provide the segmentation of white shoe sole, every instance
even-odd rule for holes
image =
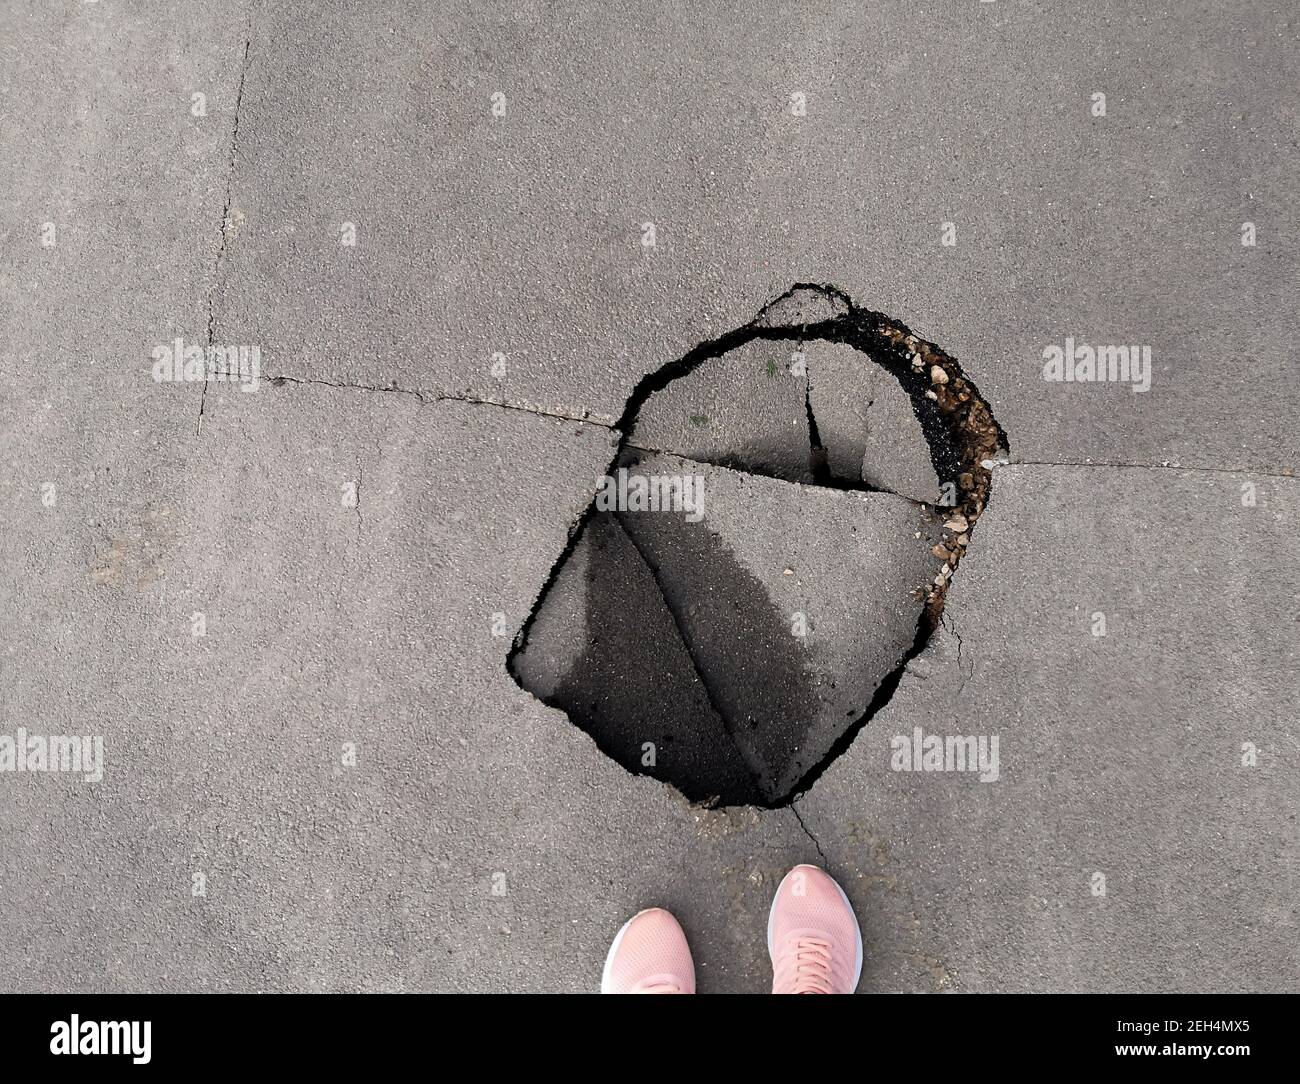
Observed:
[[[852,988],[849,993],[856,991],[860,978],[863,961],[863,944],[860,927],[851,903],[838,882],[831,878],[847,909],[854,918],[855,950],[855,958]],[[775,957],[772,934],[775,908],[784,884],[799,866],[787,873],[778,887],[769,910],[767,933],[767,945],[770,958],[775,969]]]

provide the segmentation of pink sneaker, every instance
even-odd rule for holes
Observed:
[[[655,994],[695,994],[695,978],[693,962],[685,934],[674,916],[665,910],[653,908],[639,912],[619,930],[608,953],[602,974],[601,989],[602,994],[642,993]]]
[[[850,902],[835,880],[817,866],[799,865],[790,871],[778,886],[769,915],[768,946],[774,969],[773,993],[826,993],[851,994],[856,988],[860,977],[863,956],[861,932]]]

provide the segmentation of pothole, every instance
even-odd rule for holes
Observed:
[[[922,650],[938,623],[950,584],[991,493],[990,461],[1006,454],[1007,439],[975,386],[952,357],[887,316],[857,307],[835,287],[800,284],[764,308],[754,320],[647,376],[636,388],[617,427],[622,436],[606,482],[574,529],[507,661],[518,684],[589,732],[599,748],[632,772],[653,775],[703,804],[780,807],[808,788],[893,694],[908,660]]]

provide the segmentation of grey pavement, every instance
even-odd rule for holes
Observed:
[[[706,991],[761,990],[770,980],[762,933],[772,889],[793,862],[820,861],[844,884],[865,929],[864,990],[1299,990],[1300,779],[1296,388],[1300,28],[1284,4],[954,3],[669,5],[14,2],[0,10],[0,707],[0,734],[100,735],[104,775],[0,771],[0,990],[592,990],[618,924],[652,902],[681,916]],[[626,399],[644,376],[746,322],[796,282],[830,283],[958,357],[1007,434],[1010,449],[948,594],[942,625],[874,719],[793,805],[706,808],[610,759],[580,727],[515,684],[505,662],[614,453]],[[183,343],[258,349],[260,384],[154,381],[155,350]],[[1148,346],[1151,384],[1045,380],[1045,350]],[[924,770],[933,736],[998,748],[997,770]],[[818,537],[819,577],[860,575],[851,554]]]

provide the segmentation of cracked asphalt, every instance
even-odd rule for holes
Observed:
[[[762,990],[771,981],[762,932],[774,885],[793,863],[818,860],[842,882],[864,926],[863,990],[1300,990],[1297,518],[1297,18],[1281,4],[956,3],[664,5],[422,4],[15,2],[1,11],[0,310],[0,990],[595,990],[608,940],[631,912],[656,903],[677,912],[693,943],[701,991]],[[977,383],[1011,442],[935,633],[885,706],[793,806],[707,809],[605,757],[585,733],[512,682],[505,658],[612,456],[627,396],[647,374],[749,320],[795,282],[829,282],[944,348]],[[101,735],[104,777],[5,769],[3,736]],[[261,383],[153,380],[156,351],[180,338],[189,346],[257,349]],[[1046,355],[1148,347],[1151,382],[1046,379]],[[998,739],[997,778],[925,767],[931,736]]]

